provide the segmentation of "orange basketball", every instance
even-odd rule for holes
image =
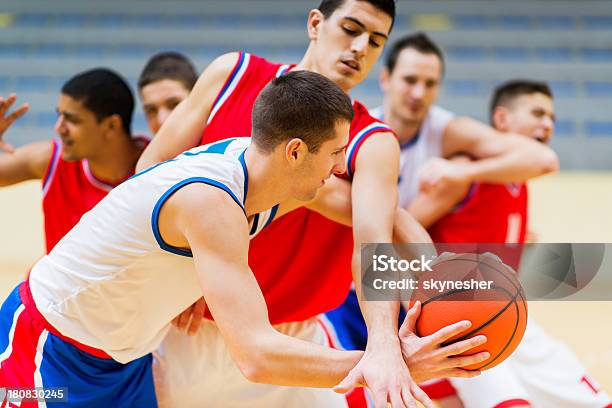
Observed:
[[[465,353],[469,355],[484,351],[490,352],[490,358],[481,363],[463,367],[469,370],[485,370],[496,366],[508,357],[518,346],[524,334],[527,320],[527,304],[523,290],[513,270],[492,254],[479,254],[466,253],[440,256],[431,266],[432,271],[424,273],[419,280],[419,288],[413,292],[412,302],[419,300],[422,304],[421,313],[417,322],[416,331],[419,336],[427,336],[448,325],[464,320],[472,321],[472,325],[467,331],[450,339],[449,343],[480,335],[487,336],[487,342]]]

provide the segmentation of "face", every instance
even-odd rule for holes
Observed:
[[[385,93],[385,102],[390,108],[393,115],[408,124],[419,126],[425,118],[430,106],[437,100],[442,74],[442,63],[436,54],[422,53],[412,48],[406,48],[400,52],[393,72],[389,73],[386,69],[382,71],[380,80],[382,89]]]
[[[315,64],[317,72],[332,80],[346,92],[357,85],[365,79],[381,53],[386,42],[392,23],[391,17],[366,1],[346,0],[342,6],[335,10],[326,20],[318,10],[312,10],[309,16],[308,28],[315,59]]]
[[[532,138],[544,143],[548,143],[552,137],[556,118],[552,99],[548,96],[540,93],[532,93],[534,94],[522,95],[511,102],[510,106],[497,108],[494,118],[495,125],[497,129],[505,132],[511,132],[521,134]]]
[[[337,123],[334,133],[334,137],[322,143],[319,149],[316,153],[310,153],[304,145],[302,149],[303,158],[300,163],[295,166],[294,186],[293,197],[303,201],[308,201],[314,198],[318,189],[324,185],[326,180],[330,178],[333,174],[342,174],[346,171],[345,158],[346,148],[348,144],[350,123],[343,121]]]
[[[81,102],[65,94],[60,94],[57,107],[58,117],[55,127],[57,134],[61,137],[63,149],[62,150],[62,159],[69,161],[75,161],[93,157],[97,155],[99,151],[104,149],[106,136],[111,131],[110,121],[110,117],[99,122],[94,113],[83,106]]]
[[[171,79],[164,79],[149,84],[143,87],[140,91],[141,100],[145,116],[149,127],[152,133],[156,134],[159,130],[164,122],[177,105],[188,96],[189,92],[181,82]]]

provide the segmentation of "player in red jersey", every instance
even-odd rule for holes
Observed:
[[[396,203],[396,184],[399,165],[399,150],[397,142],[387,126],[370,117],[363,105],[354,102],[355,118],[351,127],[346,176],[352,179],[354,234],[352,242],[350,229],[333,223],[310,211],[301,209],[285,215],[262,231],[251,243],[249,262],[269,306],[270,319],[274,323],[302,323],[311,328],[316,324],[314,317],[338,305],[344,298],[351,282],[351,262],[355,280],[359,283],[359,246],[361,242],[390,242]],[[163,126],[153,144],[143,155],[140,164],[143,168],[169,158],[194,145],[250,133],[249,118],[254,98],[268,81],[290,69],[307,69],[324,74],[347,92],[364,79],[381,52],[393,23],[394,5],[393,1],[326,0],[309,14],[308,29],[310,44],[302,61],[295,66],[271,63],[253,55],[242,53],[224,55],[213,62],[200,78],[189,98],[179,105]],[[363,359],[339,389],[344,390],[363,382],[373,385],[377,405],[384,405],[388,399],[398,406],[403,399],[409,405],[412,395],[429,403],[412,380],[402,359],[397,332],[398,302],[367,302],[362,305],[372,335]],[[200,396],[188,388],[195,385],[179,380],[188,366],[201,367],[196,352],[203,356],[211,342],[206,340],[199,344],[179,333],[171,332],[158,359],[164,376],[158,384],[158,390],[176,404],[189,398],[206,401],[206,387],[200,386]],[[186,364],[172,362],[182,355],[190,355],[189,348],[194,349]],[[380,196],[390,197],[390,200],[374,200]],[[249,391],[248,384],[241,384],[241,389]],[[212,376],[211,370],[198,377]]]
[[[133,96],[126,82],[115,73],[107,69],[99,68],[80,73],[69,80],[62,87],[57,106],[58,118],[55,129],[60,138],[33,143],[14,150],[3,141],[2,146],[7,153],[0,157],[0,185],[5,186],[32,179],[43,179],[43,208],[47,253],[77,223],[81,216],[101,200],[112,188],[132,175],[138,158],[148,142],[141,138],[131,138],[131,122],[134,104]],[[28,105],[24,104],[10,115],[4,116],[16,99],[15,95],[11,95],[0,103],[0,138],[12,122],[27,111]]]
[[[523,342],[508,360],[473,381],[465,382],[460,379],[449,380],[462,402],[454,401],[454,405],[469,408],[489,407],[503,404],[507,407],[542,406],[576,408],[585,407],[608,407],[612,402],[609,397],[588,374],[573,352],[562,342],[546,334],[542,328],[530,318]],[[436,195],[421,194],[411,208],[418,214],[424,214],[424,222],[433,222],[429,230],[435,242],[444,243],[477,243],[480,250],[496,251],[509,264],[518,269],[522,245],[503,247],[491,243],[524,244],[527,233],[528,198],[526,182],[509,184],[471,184],[458,181],[450,184]],[[495,89],[491,103],[490,117],[492,125],[499,131],[517,133],[546,144],[553,136],[555,117],[552,93],[548,85],[542,82],[523,80],[507,81]],[[442,211],[447,211],[450,205],[450,210],[447,215],[438,216]],[[445,190],[447,198],[441,199]]]

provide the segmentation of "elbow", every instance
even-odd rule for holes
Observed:
[[[266,383],[267,377],[266,370],[259,357],[251,355],[250,357],[240,360],[236,362],[239,369],[242,374],[249,382],[262,384]]]
[[[551,149],[547,147],[543,154],[539,156],[540,168],[540,174],[543,175],[548,174],[555,173],[559,171],[559,160],[557,154]]]
[[[248,381],[253,383],[268,384],[273,383],[273,375],[270,362],[274,360],[274,352],[275,348],[273,339],[267,336],[257,339],[257,336],[252,336],[247,345],[244,344],[239,347],[241,351],[237,353],[232,353],[237,366],[241,373]]]

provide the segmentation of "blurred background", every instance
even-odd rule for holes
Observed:
[[[612,242],[612,32],[612,0],[470,0],[398,0],[398,16],[391,40],[411,31],[423,30],[442,46],[448,62],[439,104],[456,113],[486,120],[490,92],[496,84],[514,77],[547,80],[553,88],[558,120],[552,146],[560,155],[562,173],[531,182],[531,224],[541,242]],[[306,19],[308,10],[317,6],[318,0],[52,0],[0,0],[0,96],[17,93],[19,102],[29,102],[32,108],[4,136],[17,146],[54,136],[55,108],[60,87],[72,74],[97,66],[107,66],[124,75],[136,93],[136,79],[149,56],[166,49],[182,52],[195,61],[199,71],[223,51],[245,50],[279,62],[298,62],[307,46]],[[612,302],[535,302],[530,309],[549,331],[570,344],[595,377],[612,392]],[[44,253],[39,182],[30,182],[0,190],[0,297],[4,297],[24,275],[28,266]],[[379,63],[367,80],[352,94],[371,108],[381,103],[378,81]],[[140,106],[135,113],[134,133],[149,134]]]
[[[307,11],[318,5],[318,0],[104,0],[0,0],[0,96],[15,91],[21,100],[33,104],[30,113],[17,123],[9,138],[18,145],[52,136],[57,94],[63,82],[78,71],[100,65],[112,67],[127,77],[134,89],[137,76],[149,56],[160,50],[175,50],[185,53],[202,69],[216,56],[226,51],[246,50],[276,61],[298,62],[307,46],[305,27]],[[558,121],[553,146],[560,155],[563,169],[612,169],[612,1],[608,0],[398,0],[398,19],[391,40],[409,31],[424,30],[443,47],[449,63],[439,104],[457,113],[486,119],[488,97],[494,85],[511,77],[526,77],[550,81],[555,94]],[[353,94],[371,107],[380,102],[376,67],[368,79]],[[146,125],[141,111],[136,112],[135,131],[147,134]]]

